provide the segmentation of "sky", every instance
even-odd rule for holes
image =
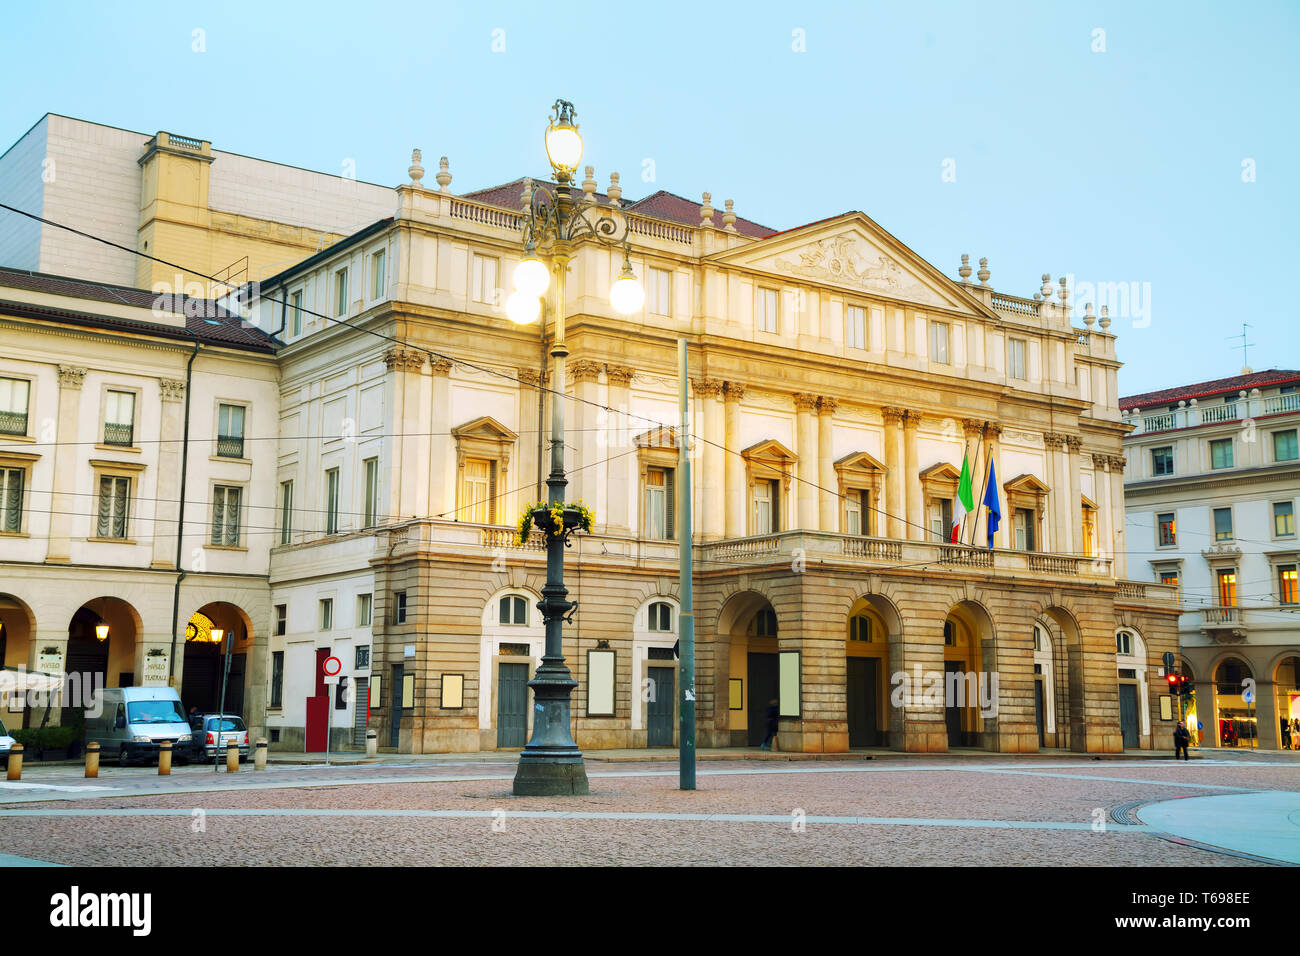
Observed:
[[[211,141],[214,148],[392,186],[405,181],[412,147],[422,148],[430,182],[441,154],[449,156],[453,192],[466,192],[546,170],[541,134],[554,99],[572,100],[599,184],[620,171],[626,199],[662,188],[692,198],[734,199],[737,214],[778,230],[859,209],[954,279],[962,253],[988,258],[993,288],[1032,297],[1044,272],[1113,303],[1122,395],[1237,374],[1243,361],[1233,339],[1247,322],[1252,368],[1300,368],[1300,336],[1285,298],[1300,256],[1296,225],[1300,206],[1300,2],[886,3],[368,3],[61,3],[14,4],[0,40],[0,153],[48,111],[148,133],[164,130]]]

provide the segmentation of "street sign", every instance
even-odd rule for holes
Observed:
[[[1255,698],[1255,692],[1253,687],[1247,687],[1243,689],[1242,696],[1243,699],[1246,704],[1252,704]]]
[[[1165,652],[1163,655],[1163,662],[1165,670],[1173,670],[1175,663],[1175,655],[1171,652]]]
[[[323,661],[322,668],[323,672],[326,678],[336,677],[340,674],[342,667],[342,662],[338,657],[330,656]]]

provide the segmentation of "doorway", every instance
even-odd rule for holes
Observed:
[[[523,748],[527,742],[528,663],[499,663],[498,681],[498,733],[497,748]]]
[[[393,664],[392,669],[392,680],[391,684],[392,706],[389,747],[398,748],[400,744],[400,733],[402,714],[402,696],[404,664]]]
[[[846,688],[849,747],[873,747],[882,745],[878,722],[879,659],[849,657],[847,661],[847,684]]]
[[[1045,747],[1044,687],[1042,675],[1035,677],[1035,718],[1038,736],[1039,748]]]
[[[1133,683],[1121,683],[1119,687],[1120,699],[1120,717],[1123,745],[1124,749],[1133,749],[1139,746],[1138,704],[1137,685]]]
[[[673,746],[674,739],[675,669],[666,667],[650,667],[647,672],[654,692],[647,704],[647,746]]]
[[[770,701],[777,698],[779,693],[779,662],[777,654],[749,652],[747,656],[747,674],[749,683],[748,730],[748,742],[750,746],[761,746],[767,735],[767,712]]]
[[[956,699],[949,700],[947,696],[947,688],[955,686],[956,682],[964,674],[965,668],[964,661],[944,661],[945,681],[945,719],[949,748],[968,746],[962,726],[962,708],[956,706]]]

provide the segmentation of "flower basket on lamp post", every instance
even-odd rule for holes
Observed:
[[[517,523],[515,543],[521,545],[527,542],[530,532],[534,529],[541,531],[549,537],[562,537],[566,546],[570,545],[569,537],[576,531],[591,533],[594,527],[594,512],[581,501],[552,505],[545,502],[538,502],[528,506],[521,515]]]

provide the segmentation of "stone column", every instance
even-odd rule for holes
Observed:
[[[1071,545],[1070,550],[1074,551],[1081,550],[1078,546],[1082,539],[1080,461],[1079,457],[1082,441],[1078,436],[1065,436],[1067,452],[1067,466],[1069,481],[1069,496],[1067,500],[1069,506],[1066,513],[1069,531],[1066,539]]]
[[[794,398],[797,415],[797,474],[799,479],[796,491],[798,526],[799,530],[812,530],[817,527],[818,519],[818,432],[815,416],[817,405],[817,396],[806,393],[795,393]]]
[[[531,482],[530,489],[521,496],[529,502],[538,500],[544,496],[544,487],[537,486],[537,438],[543,423],[539,420],[538,407],[539,373],[536,368],[520,367],[516,371],[520,387],[518,393],[519,398],[520,444],[512,458],[517,463],[513,472],[513,480],[516,487],[522,487]],[[439,454],[448,454],[445,449],[436,447],[434,459],[436,469]],[[438,379],[435,371],[434,390],[436,403],[438,388]]]
[[[52,673],[64,672],[67,661],[67,649],[69,634],[66,623],[59,630],[57,625],[46,627],[43,631],[37,626],[32,628],[29,635],[28,659],[26,665],[28,670]],[[53,705],[49,710],[47,726],[59,726],[61,721],[61,708]],[[40,708],[29,708],[27,714],[29,722],[34,719],[38,721],[45,718],[44,697]],[[13,714],[10,727],[21,722],[18,714]]]
[[[1051,538],[1048,550],[1059,553],[1070,553],[1079,549],[1074,548],[1068,536],[1068,484],[1060,461],[1064,444],[1064,436],[1058,433],[1044,433],[1045,456],[1047,460],[1048,480],[1051,488],[1049,503],[1049,526]]]
[[[1097,547],[1099,556],[1111,558],[1116,557],[1111,520],[1111,500],[1110,470],[1112,459],[1110,455],[1091,455],[1094,468],[1094,489],[1097,495],[1097,512],[1096,525]],[[1081,500],[1075,504],[1080,513],[1080,522],[1082,525],[1082,508]],[[1084,540],[1081,532],[1078,551],[1082,551]]]
[[[606,520],[603,525],[610,534],[631,534],[630,503],[638,472],[638,457],[633,451],[635,437],[638,432],[637,422],[626,414],[630,408],[630,384],[635,374],[634,367],[607,364],[605,368],[608,388],[608,405],[618,413],[612,414],[606,431],[608,463],[607,471]]]
[[[1001,515],[998,530],[995,534],[994,542],[996,549],[1009,549],[1013,539],[1013,518],[1010,512],[1003,486],[1009,476],[1005,475],[1001,455],[1000,437],[1002,433],[1002,426],[997,423],[988,423],[986,434],[991,441],[991,458],[994,465],[997,484],[996,493]],[[976,542],[982,546],[987,545],[987,531]],[[982,501],[976,501],[977,510],[982,508]]]
[[[732,451],[726,456],[725,475],[725,489],[726,513],[724,534],[726,538],[739,538],[746,536],[746,480],[744,460],[738,455],[740,436],[740,402],[744,395],[745,385],[729,381],[725,384],[725,446]]]
[[[818,482],[822,489],[818,492],[819,510],[819,530],[832,533],[840,531],[838,516],[840,511],[834,466],[833,421],[838,402],[834,397],[821,396],[818,406]],[[862,514],[865,529],[868,515]],[[878,507],[878,503],[872,502],[872,507]]]
[[[164,379],[159,382],[161,394],[161,419],[156,500],[154,509],[152,566],[156,568],[174,568],[179,514],[181,455],[182,457],[185,389],[185,381]]]
[[[58,365],[59,388],[58,415],[56,434],[58,442],[54,450],[54,475],[51,502],[50,529],[46,561],[64,563],[69,562],[72,519],[74,514],[94,514],[94,507],[89,502],[85,508],[78,507],[75,492],[79,452],[77,424],[82,385],[87,372],[86,368]]]
[[[574,429],[567,432],[566,441],[576,448],[575,460],[569,465],[567,501],[583,500],[588,506],[595,508],[599,522],[605,503],[601,499],[600,479],[602,470],[595,465],[598,460],[597,413],[599,378],[602,368],[600,364],[589,360],[578,360],[567,363],[566,373],[572,383],[574,394],[577,400],[572,407],[573,413],[570,419]]]
[[[903,517],[906,511],[906,504],[903,480],[905,471],[903,434],[902,424],[905,413],[903,409],[892,407],[883,407],[882,414],[886,429],[885,441],[886,463],[886,500],[885,504],[887,537],[896,539],[908,537]]]
[[[908,409],[904,414],[903,423],[905,472],[904,479],[907,505],[906,514],[908,525],[906,537],[913,540],[926,540],[923,494],[919,474],[917,443],[917,429],[922,419],[922,414]]]
[[[1125,517],[1124,508],[1123,475],[1126,464],[1126,458],[1122,456],[1111,456],[1109,463],[1110,501],[1110,520],[1113,562],[1112,571],[1117,578],[1127,577],[1127,544],[1124,537]]]
[[[453,510],[456,506],[456,483],[457,467],[454,438],[449,434],[454,424],[451,420],[450,385],[451,361],[440,358],[431,363],[432,383],[431,413],[428,429],[431,433],[428,491],[429,515],[445,514],[454,519]],[[395,505],[397,498],[394,488],[390,493],[391,499]]]
[[[702,423],[693,423],[702,467],[692,470],[692,480],[698,490],[696,501],[698,505],[692,514],[699,537],[705,540],[717,540],[724,535],[726,506],[723,476],[728,465],[727,458],[740,456],[727,453],[726,436],[722,401],[723,381],[700,378],[691,380],[693,392],[702,405]]]
[[[408,347],[392,347],[385,353],[384,360],[392,379],[393,422],[398,434],[392,438],[392,459],[390,463],[391,499],[395,516],[410,516],[420,513],[417,509],[418,486],[422,486],[416,452],[416,434],[422,427],[419,405],[419,373],[424,364],[424,353]],[[350,509],[340,504],[340,528],[348,526],[343,514]]]

